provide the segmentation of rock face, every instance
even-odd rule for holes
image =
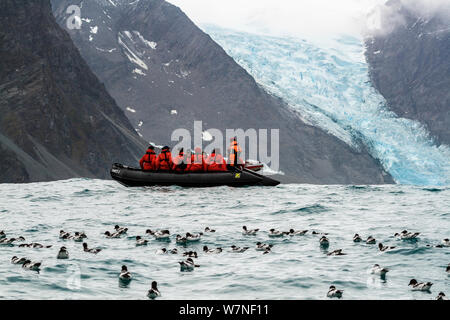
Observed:
[[[433,12],[420,11],[405,2],[397,1],[388,1],[381,11],[381,28],[383,32],[375,33],[366,39],[366,57],[371,69],[371,77],[374,85],[387,101],[390,108],[401,117],[417,120],[425,124],[438,143],[450,144],[450,2]]]
[[[135,162],[145,146],[136,133],[124,114],[83,60],[68,34],[60,28],[53,17],[49,0],[24,1],[12,0],[1,0],[0,5],[0,177],[0,182],[19,182],[42,181],[79,177],[107,178],[112,161]]]
[[[84,1],[52,0],[53,12],[59,24],[65,28],[68,15],[65,11],[69,5],[80,5],[82,26],[80,30],[67,30],[86,61],[124,111],[140,135],[146,139],[155,143],[172,145],[171,132],[178,128],[185,128],[192,132],[194,120],[203,121],[203,129],[214,128],[221,129],[254,128],[280,129],[280,168],[290,181],[309,183],[375,184],[392,182],[390,175],[384,172],[377,160],[373,159],[363,147],[355,151],[341,141],[317,128],[307,125],[288,109],[283,101],[266,93],[245,70],[236,63],[219,45],[192,23],[180,9],[162,0],[127,1],[123,0],[100,0]]]

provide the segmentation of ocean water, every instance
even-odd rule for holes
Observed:
[[[174,187],[126,188],[113,181],[74,179],[47,183],[15,184],[0,184],[0,228],[10,237],[24,236],[27,242],[37,242],[54,247],[47,249],[37,249],[0,246],[0,299],[145,299],[152,280],[157,281],[162,295],[159,299],[324,299],[331,283],[344,290],[343,299],[434,299],[440,291],[450,294],[450,277],[444,270],[450,262],[450,248],[429,247],[450,236],[450,187],[430,188],[398,185],[376,186],[342,186],[284,185],[269,187],[232,188],[226,187],[195,189]],[[201,266],[192,272],[180,272],[178,261],[183,260],[182,255],[156,255],[156,250],[164,247],[198,251],[199,258],[194,261]],[[134,237],[145,233],[146,229],[169,228],[172,235],[171,242],[162,242],[149,238],[148,247],[136,247]],[[59,229],[86,232],[89,246],[104,249],[97,255],[83,252],[81,242],[59,240]],[[200,242],[185,247],[176,245],[174,235],[179,233],[203,231],[206,226],[216,229],[215,233],[206,233]],[[351,241],[355,232],[365,237],[371,235],[384,244],[398,247],[390,252],[381,253],[376,246]],[[311,234],[312,230],[327,233],[331,243],[328,251],[340,248],[348,254],[343,256],[328,256],[319,246],[319,237]],[[41,272],[28,271],[9,262],[14,255],[42,262]],[[268,238],[269,228],[284,229],[310,229],[306,236]],[[434,283],[430,293],[412,291],[407,287],[411,278]],[[418,242],[397,241],[393,234],[404,229],[421,232]],[[115,224],[129,228],[128,235],[119,239],[107,239],[102,233],[112,229]],[[119,286],[118,276],[124,263],[135,277],[127,287]],[[368,270],[376,263],[391,269],[385,280],[370,274]],[[274,244],[272,252],[265,255],[255,250],[256,241]],[[200,252],[203,245],[224,248],[221,254],[206,255]],[[261,229],[256,236],[243,236],[241,232],[242,225]],[[57,260],[56,256],[60,246],[68,247],[70,260]],[[251,247],[245,253],[229,253],[229,246],[234,245]]]
[[[327,39],[309,39],[260,35],[225,29],[206,24],[203,29],[225,49],[228,54],[254,77],[256,81],[271,93],[283,99],[303,120],[332,134],[357,149],[357,141],[362,141],[367,147],[372,156],[376,158],[398,183],[416,185],[450,185],[450,148],[444,145],[437,146],[427,130],[419,122],[398,117],[386,107],[386,100],[372,86],[369,75],[369,67],[365,60],[363,40],[350,36],[331,36]]]

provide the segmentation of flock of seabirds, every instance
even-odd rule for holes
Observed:
[[[62,240],[72,240],[78,242],[82,242],[84,252],[93,254],[97,254],[103,250],[100,248],[89,248],[87,243],[84,242],[87,237],[84,232],[74,232],[73,234],[60,230],[59,238]],[[213,233],[217,231],[206,226],[203,232],[195,234],[187,232],[184,236],[179,234],[176,235],[176,243],[180,245],[187,245],[190,243],[198,243],[201,239],[204,233]],[[187,259],[183,261],[179,261],[180,271],[184,272],[191,271],[201,266],[195,264],[193,258],[198,258],[197,251],[186,251],[182,254]],[[34,262],[27,258],[14,256],[11,260],[12,264],[20,265],[25,269],[39,272],[42,262]],[[282,231],[270,229],[268,235],[271,238],[275,238],[289,236],[302,236],[307,234],[309,230],[297,230]],[[170,241],[171,234],[169,230],[155,230],[147,229],[145,233],[148,236],[153,237],[157,240]],[[425,291],[429,292],[433,283],[429,282],[419,282],[415,279],[411,279],[408,286],[415,291]],[[5,231],[0,231],[0,245],[6,245],[13,246],[18,242],[25,242],[25,238],[21,236],[17,238],[7,238]],[[399,233],[395,233],[394,236],[401,240],[410,241],[417,241],[420,233],[404,230]],[[106,238],[119,238],[127,234],[128,228],[115,225],[113,232],[107,231],[104,234]],[[124,264],[118,277],[120,282],[125,285],[132,281],[132,274]],[[328,234],[315,231],[311,231],[310,234],[320,236],[319,243],[320,247],[327,250],[330,244]],[[326,295],[328,298],[342,298],[344,290],[331,285]],[[371,273],[379,276],[384,279],[389,269],[381,266],[375,263],[371,269]],[[260,242],[256,242],[255,250],[267,255],[271,252],[273,245]],[[152,299],[158,298],[161,294],[157,286],[157,281],[152,281],[151,287],[148,291],[147,296]],[[359,234],[355,234],[353,238],[353,242],[364,242],[367,244],[377,244],[375,237],[370,236],[364,240]],[[18,245],[19,247],[40,248],[51,248],[53,245],[43,245],[39,243],[31,242],[33,243],[22,243]],[[218,254],[224,250],[220,247],[214,248],[210,248],[205,245],[203,248],[203,253],[208,254]],[[69,253],[66,247],[62,246],[57,255],[57,259],[69,259]],[[260,229],[248,229],[245,225],[242,228],[242,234],[248,236],[255,236]],[[242,253],[251,248],[232,245],[229,252],[238,253]],[[163,248],[157,251],[158,254],[178,254],[178,248],[169,249]],[[146,246],[150,241],[141,236],[136,236],[136,246]],[[450,241],[447,237],[439,244],[432,246],[439,248],[450,247]],[[381,252],[385,252],[397,248],[394,246],[386,246],[378,242],[378,247]],[[328,256],[337,256],[346,255],[342,249],[337,249],[327,253]],[[449,300],[444,293],[440,292],[435,300]],[[450,262],[446,268],[446,273],[450,275]]]

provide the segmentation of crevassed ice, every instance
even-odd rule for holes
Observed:
[[[425,128],[418,122],[398,117],[387,109],[384,98],[372,87],[368,74],[368,67],[364,57],[364,46],[361,40],[343,36],[326,43],[319,44],[300,39],[272,37],[242,33],[207,25],[202,27],[242,66],[261,84],[270,92],[284,99],[306,121],[322,128],[354,147],[357,140],[361,139],[374,157],[379,159],[384,168],[389,172],[398,183],[422,185],[450,185],[450,150],[446,145],[436,146]]]

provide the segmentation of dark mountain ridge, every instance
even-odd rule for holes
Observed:
[[[0,5],[0,148],[1,155],[0,168],[0,182],[21,182],[44,181],[77,177],[109,178],[109,169],[113,161],[135,162],[145,146],[144,142],[139,138],[124,114],[83,60],[67,33],[60,28],[53,17],[49,0],[22,1],[14,0],[1,0]]]
[[[366,57],[370,67],[370,74],[375,88],[386,98],[389,108],[399,116],[419,121],[426,126],[437,143],[450,145],[450,19],[450,1],[445,5],[443,1],[440,9],[433,12],[424,12],[412,7],[410,3],[397,0],[387,2],[382,11],[381,20],[381,28],[383,32],[377,32],[370,35],[366,40]]]

